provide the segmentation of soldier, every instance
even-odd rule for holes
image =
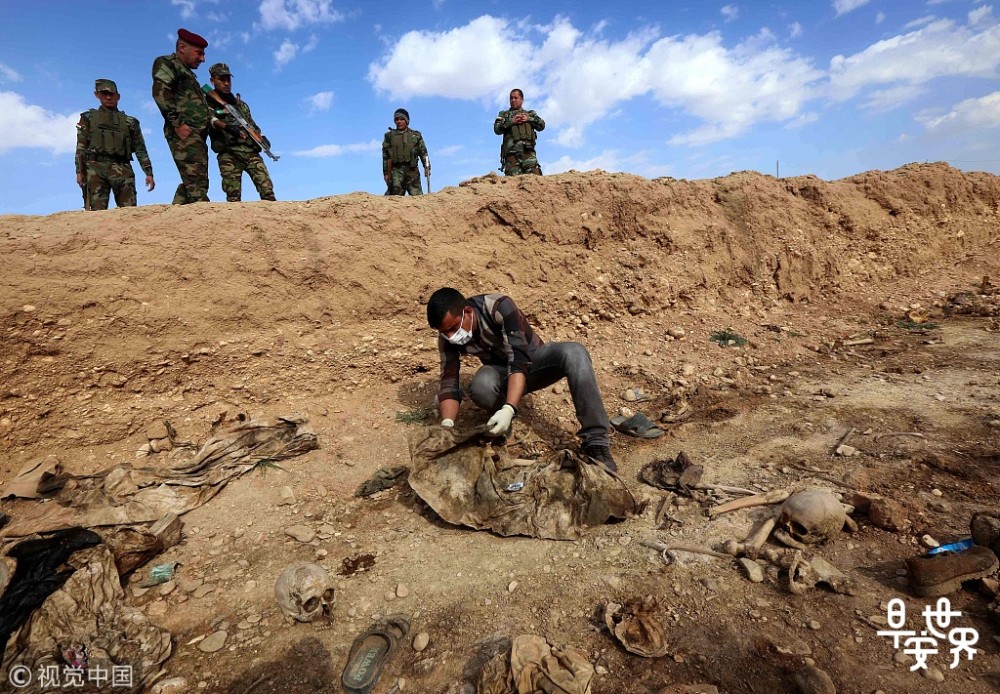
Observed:
[[[204,94],[193,71],[205,60],[204,51],[208,44],[204,38],[183,28],[178,30],[175,53],[155,58],[152,68],[152,95],[164,118],[164,134],[182,180],[174,194],[173,204],[185,204],[208,200],[208,152],[206,142],[209,128],[216,119],[211,116]]]
[[[422,190],[418,166],[418,157],[422,164],[425,176],[429,178],[431,170],[428,153],[424,141],[420,132],[409,128],[409,114],[405,109],[399,108],[394,113],[395,129],[390,128],[384,137],[382,148],[383,171],[384,179],[388,187],[386,195],[422,195]]]
[[[117,207],[137,206],[135,176],[131,165],[132,155],[135,154],[144,173],[147,190],[152,191],[155,186],[152,168],[138,119],[118,110],[120,95],[114,81],[107,79],[96,79],[94,93],[101,104],[99,108],[83,112],[77,125],[76,168],[76,181],[84,189],[85,210],[107,210],[112,190]]]
[[[248,173],[262,200],[275,201],[273,185],[266,166],[260,155],[261,147],[252,140],[218,101],[222,100],[234,106],[248,123],[260,134],[260,129],[253,119],[249,107],[241,98],[239,94],[233,95],[231,89],[232,75],[226,63],[216,63],[209,68],[210,79],[215,90],[210,95],[210,100],[215,97],[217,108],[213,111],[219,122],[209,130],[212,150],[217,153],[223,188],[229,202],[241,201],[242,175],[244,171]]]
[[[495,134],[503,136],[501,151],[501,167],[507,177],[525,174],[542,174],[535,152],[536,132],[544,130],[545,122],[534,110],[523,111],[523,92],[519,89],[514,89],[510,92],[509,99],[511,108],[500,112],[495,120],[493,127]]]

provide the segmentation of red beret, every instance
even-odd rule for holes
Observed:
[[[192,46],[200,48],[207,48],[208,44],[206,39],[183,28],[180,28],[177,33],[178,38]]]

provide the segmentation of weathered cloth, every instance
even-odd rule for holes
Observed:
[[[631,599],[623,604],[608,603],[605,608],[604,619],[609,630],[629,652],[645,657],[660,657],[666,655],[669,649],[663,624],[656,614],[658,606],[655,596],[648,596],[644,598]]]
[[[94,475],[74,477],[53,497],[56,503],[18,502],[12,509],[12,522],[0,531],[0,537],[22,537],[29,534],[76,526],[93,527],[154,522],[171,512],[180,515],[202,505],[216,495],[231,479],[248,471],[261,462],[287,459],[318,448],[317,436],[306,424],[306,420],[298,417],[282,417],[277,419],[239,422],[213,437],[203,445],[192,460],[170,468],[137,468],[124,464]]]
[[[591,694],[591,685],[595,672],[584,651],[568,646],[560,648],[535,635],[520,635],[514,639],[509,653],[501,653],[487,663],[480,675],[477,687],[477,694]]]
[[[370,479],[361,484],[355,494],[356,497],[366,497],[393,487],[399,484],[407,479],[410,469],[405,466],[381,467]]]
[[[569,540],[580,537],[587,527],[603,524],[612,518],[626,519],[639,513],[639,504],[620,478],[608,471],[603,465],[594,463],[570,451],[557,451],[538,460],[515,459],[502,447],[493,447],[480,429],[460,434],[451,428],[434,426],[413,430],[409,441],[412,469],[409,476],[410,487],[445,521],[478,529],[487,529],[504,536],[523,535],[547,539]]]
[[[172,649],[170,633],[151,624],[141,610],[128,606],[111,551],[107,547],[99,546],[76,552],[66,561],[74,571],[60,588],[51,594],[9,641],[6,656],[0,669],[0,681],[9,682],[10,669],[15,666],[27,666],[34,676],[32,684],[18,692],[52,692],[54,687],[42,687],[38,674],[44,667],[54,668],[65,684],[65,653],[70,650],[83,656],[85,664],[82,682],[94,683],[93,672],[102,670],[110,677],[116,667],[129,669],[132,686],[117,686],[112,691],[133,692],[144,691],[147,681],[159,672],[161,664],[170,656]],[[93,684],[72,691],[94,691]],[[105,691],[111,686],[107,681],[95,691]]]
[[[12,547],[7,556],[17,560],[15,571],[0,598],[0,663],[3,659],[7,640],[55,590],[60,588],[75,571],[75,567],[65,568],[64,563],[76,551],[100,544],[100,537],[91,531],[76,528],[59,532],[50,537],[23,541]]]

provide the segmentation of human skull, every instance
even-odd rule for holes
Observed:
[[[793,493],[780,507],[775,537],[788,546],[801,548],[805,545],[814,545],[824,543],[840,532],[847,521],[847,517],[844,505],[830,492],[823,490],[810,490]]]
[[[335,592],[326,571],[318,564],[307,562],[297,562],[286,567],[279,576],[275,585],[275,596],[281,611],[290,619],[301,622],[310,622],[322,614],[329,616],[335,601]]]

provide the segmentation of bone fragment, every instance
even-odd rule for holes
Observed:
[[[791,490],[783,489],[781,490],[775,490],[762,494],[758,494],[724,503],[711,508],[708,511],[709,518],[741,509],[774,504],[783,502],[792,494]]]

